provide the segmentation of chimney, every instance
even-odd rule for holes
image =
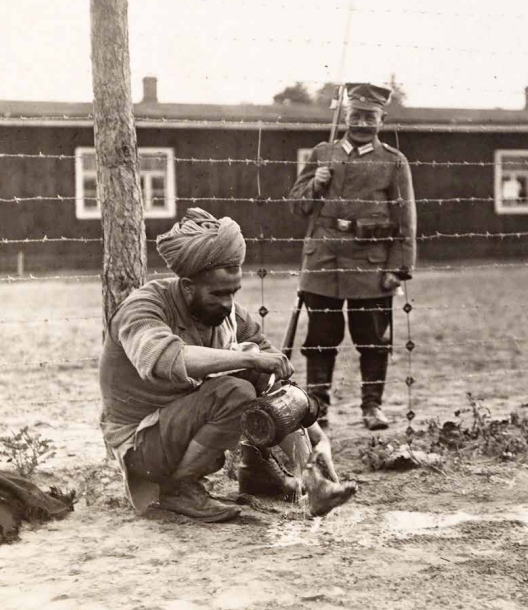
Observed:
[[[153,76],[148,76],[143,78],[143,96],[142,103],[158,103],[157,90],[157,78]]]

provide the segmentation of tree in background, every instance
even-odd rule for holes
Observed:
[[[329,108],[336,92],[338,85],[335,83],[327,82],[314,93],[314,103],[319,106]],[[397,82],[395,74],[391,74],[391,78],[389,84],[390,87],[393,91],[391,98],[391,103],[397,105],[404,106],[407,96],[401,83]]]
[[[298,80],[295,85],[286,87],[285,89],[274,96],[273,101],[279,104],[312,104],[313,102],[312,98],[305,84]]]
[[[298,81],[293,85],[287,87],[273,97],[274,102],[280,104],[313,104],[325,108],[330,108],[333,97],[334,98],[338,84],[330,82],[325,83],[311,95],[306,85],[302,81]],[[407,96],[403,87],[396,79],[395,74],[391,74],[389,85],[393,92],[391,98],[391,104],[404,106]]]
[[[335,83],[327,82],[320,88],[315,92],[314,97],[314,103],[318,106],[326,108],[330,108],[331,104],[336,92],[338,85]]]

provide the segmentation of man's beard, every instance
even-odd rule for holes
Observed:
[[[200,300],[194,299],[189,306],[192,317],[196,319],[204,325],[213,327],[220,326],[229,315],[231,313],[224,310],[216,310],[212,311],[204,306]]]

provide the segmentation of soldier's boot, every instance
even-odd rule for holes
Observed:
[[[239,492],[251,495],[261,495],[281,498],[286,500],[295,499],[300,492],[300,482],[274,457],[272,453],[264,449],[260,449],[244,441],[241,444],[241,460],[238,473]]]
[[[320,402],[320,408],[318,422],[321,427],[326,427],[328,424],[328,410],[331,403],[331,390],[333,374],[335,363],[335,355],[318,355],[310,355],[306,357],[307,375],[307,390],[318,398]]]
[[[389,422],[382,410],[381,407],[388,364],[388,352],[384,351],[376,351],[372,350],[369,354],[363,353],[360,356],[360,367],[362,380],[361,393],[362,397],[361,406],[363,421],[366,427],[370,430],[379,430],[388,428]]]
[[[166,488],[160,495],[159,508],[187,516],[200,521],[212,523],[226,521],[237,517],[241,511],[240,507],[230,504],[226,504],[210,495],[208,491],[200,481],[188,479],[188,480],[176,480],[169,489]]]

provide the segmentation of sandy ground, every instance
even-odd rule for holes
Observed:
[[[324,518],[310,519],[299,506],[263,499],[250,501],[237,495],[237,484],[221,472],[212,477],[217,494],[242,503],[243,516],[233,523],[208,525],[157,510],[140,519],[127,506],[115,462],[107,462],[97,425],[98,408],[96,358],[100,344],[100,297],[97,283],[29,283],[1,286],[3,351],[0,372],[0,436],[25,425],[53,441],[57,454],[38,468],[34,480],[43,487],[54,484],[75,488],[80,498],[74,511],[64,521],[23,526],[18,543],[0,546],[0,606],[1,610],[82,609],[142,610],[333,609],[393,610],[449,608],[514,610],[528,607],[528,469],[523,459],[508,463],[494,457],[450,462],[442,473],[424,469],[399,474],[370,470],[359,460],[359,450],[371,439],[358,420],[357,360],[352,350],[343,349],[336,378],[336,401],[331,414],[330,433],[339,476],[360,482],[356,499]],[[519,322],[528,281],[519,270],[464,274],[422,274],[413,284],[413,340],[419,345],[413,354],[413,405],[418,429],[432,418],[449,419],[455,409],[467,406],[466,391],[478,395],[496,418],[527,402],[524,381],[528,362],[526,344],[528,329]],[[384,437],[401,436],[405,428],[407,353],[399,348],[407,340],[404,314],[398,310],[396,344],[387,391],[387,412],[393,425]],[[268,308],[282,309],[266,319],[266,331],[276,342],[280,336],[294,289],[294,280],[274,281],[266,295]],[[253,309],[261,305],[259,284],[250,280],[241,300]],[[295,354],[299,380],[303,379],[303,360]]]

